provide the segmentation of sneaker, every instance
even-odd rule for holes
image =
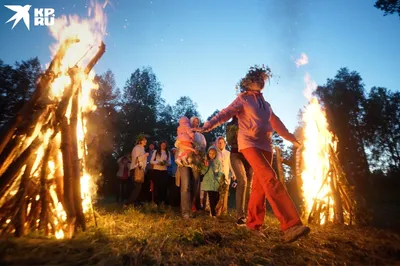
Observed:
[[[245,226],[246,224],[246,218],[242,217],[240,218],[236,221],[236,225],[239,226]]]
[[[184,219],[190,219],[191,218],[189,214],[183,214],[182,217]]]
[[[301,237],[308,235],[310,231],[310,228],[306,226],[302,225],[297,225],[292,227],[291,227],[285,231],[284,230],[283,238],[283,242],[287,243],[292,242],[296,240]]]

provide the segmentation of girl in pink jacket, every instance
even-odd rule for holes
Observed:
[[[270,69],[256,66],[251,68],[245,77],[241,80],[240,85],[242,93],[226,108],[221,111],[203,125],[202,131],[207,132],[229,120],[232,116],[237,116],[239,125],[238,136],[238,143],[239,151],[243,154],[250,164],[254,172],[252,189],[249,201],[248,212],[248,217],[246,225],[250,230],[257,235],[265,237],[261,230],[265,214],[265,198],[267,198],[272,208],[275,215],[280,222],[282,232],[284,232],[283,237],[284,242],[291,242],[309,233],[310,229],[302,224],[298,213],[295,206],[286,190],[277,178],[275,173],[271,165],[272,159],[272,134],[274,130],[281,136],[295,145],[299,145],[294,135],[289,132],[278,116],[275,115],[270,105],[264,98],[261,92],[264,87],[266,81],[271,75]]]
[[[189,118],[188,119],[185,115],[179,119],[179,125],[177,129],[177,139],[175,143],[175,147],[178,148],[178,154],[177,154],[175,162],[180,166],[186,165],[191,163],[191,156],[195,150],[193,147],[194,138],[195,134],[191,126]]]

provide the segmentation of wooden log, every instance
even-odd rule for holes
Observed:
[[[49,195],[47,183],[48,171],[48,163],[50,156],[53,142],[49,140],[49,142],[44,153],[42,160],[42,164],[41,168],[40,177],[39,176],[41,186],[40,187],[41,210],[40,217],[39,229],[42,230],[44,229],[45,235],[46,237],[48,234],[48,225],[49,219],[48,215]]]
[[[52,109],[46,107],[44,111],[39,114],[38,113],[34,113],[31,118],[26,118],[26,122],[24,126],[18,130],[18,134],[14,135],[14,137],[0,155],[0,176],[4,173],[11,163],[15,161],[32,143],[33,140],[39,135],[43,128],[48,127],[47,122],[51,119],[52,113]]]
[[[96,54],[91,60],[85,69],[84,73],[87,75],[89,74],[91,70],[98,61],[102,56],[105,52],[105,45],[102,41]]]
[[[280,181],[284,187],[286,189],[287,189],[285,179],[283,172],[282,162],[281,151],[279,147],[275,147],[276,157],[277,161],[278,177]]]
[[[80,41],[75,38],[71,38],[64,41],[60,47],[57,53],[46,72],[41,76],[35,91],[29,100],[16,115],[4,128],[0,135],[0,155],[3,151],[3,150],[10,140],[14,134],[18,127],[24,119],[26,117],[31,115],[33,108],[42,97],[47,95],[50,85],[54,80],[55,76],[59,71],[62,59],[63,59],[68,48],[75,42]]]
[[[84,232],[86,230],[86,226],[85,219],[82,208],[82,202],[80,181],[81,173],[81,161],[79,157],[78,148],[79,150],[79,144],[77,138],[77,130],[79,110],[79,90],[74,95],[72,101],[70,124],[71,151],[72,165],[72,170],[73,196],[73,201],[75,208],[77,220],[77,225],[81,227]]]
[[[38,136],[26,150],[19,156],[17,160],[12,163],[7,169],[0,179],[0,195],[3,195],[8,188],[12,185],[15,179],[20,171],[22,167],[33,153],[36,152],[37,148],[41,145],[42,141],[42,137]]]
[[[342,200],[340,195],[340,191],[338,189],[337,178],[336,171],[332,169],[331,180],[332,178],[331,182],[330,187],[334,201],[334,206],[335,222],[340,224],[344,224],[344,218],[343,213]]]
[[[71,139],[70,129],[67,117],[63,117],[63,120],[61,126],[61,148],[63,160],[64,182],[64,208],[66,212],[67,216],[67,222],[69,227],[74,226],[72,223],[75,223],[76,217],[75,205],[73,203],[74,198],[73,195],[72,169],[71,144]],[[73,235],[69,236],[72,237]]]
[[[18,212],[17,214],[15,226],[15,236],[18,237],[24,236],[26,232],[25,227],[26,218],[27,214],[27,198],[28,182],[33,165],[35,156],[32,156],[28,161],[25,168],[23,176],[22,176],[19,190],[21,193],[21,198],[16,202],[19,202],[20,207]]]
[[[64,203],[64,184],[62,167],[62,162],[63,161],[59,160],[58,153],[59,152],[58,149],[54,149],[55,151],[55,153],[53,157],[53,160],[56,167],[54,177],[55,175],[55,181],[56,187],[55,189],[58,201],[61,203],[65,210]]]

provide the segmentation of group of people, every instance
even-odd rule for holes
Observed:
[[[284,138],[298,147],[300,146],[294,135],[290,133],[265,99],[261,92],[271,73],[269,68],[253,66],[239,84],[241,92],[233,102],[200,127],[200,121],[196,116],[189,119],[185,117],[180,119],[175,146],[176,158],[171,160],[172,155],[167,151],[165,142],[161,143],[157,152],[152,154],[145,152],[146,138],[140,138],[132,152],[130,170],[138,167],[147,168],[147,157],[152,156],[149,162],[153,169],[151,174],[152,189],[156,198],[156,203],[165,198],[164,186],[168,176],[168,167],[172,167],[176,163],[174,170],[175,184],[180,187],[180,207],[183,219],[191,219],[196,210],[209,207],[211,216],[215,217],[227,213],[228,193],[230,185],[236,186],[236,212],[238,225],[244,225],[256,235],[260,237],[265,237],[262,228],[266,210],[265,205],[267,199],[275,215],[279,219],[284,242],[291,242],[310,233],[310,228],[303,225],[296,208],[287,191],[277,178],[272,166],[272,134],[274,130]],[[230,120],[227,126],[226,138],[230,147],[230,153],[226,148],[226,142],[224,137],[220,137],[206,150],[206,142],[202,132],[207,132]],[[127,200],[126,204],[135,202],[142,185],[135,183],[135,187]]]

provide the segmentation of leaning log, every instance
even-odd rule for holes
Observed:
[[[27,198],[28,182],[33,165],[35,156],[32,156],[30,160],[27,163],[24,172],[23,176],[22,176],[19,190],[21,193],[20,199],[16,201],[19,202],[20,207],[17,214],[15,226],[15,236],[17,237],[24,236],[26,232],[25,231],[25,225],[27,213]]]
[[[63,162],[64,180],[64,206],[67,216],[67,222],[69,228],[74,227],[74,224],[76,219],[76,215],[75,206],[73,203],[74,198],[73,195],[72,169],[71,143],[70,137],[71,139],[70,128],[68,122],[68,118],[64,116],[61,126],[61,147]],[[69,229],[69,231],[73,233],[75,230]],[[69,234],[69,238],[73,237]]]
[[[7,169],[0,179],[0,195],[4,195],[5,191],[12,185],[15,179],[23,166],[27,161],[31,155],[35,152],[42,142],[42,137],[38,136],[26,150],[19,156],[17,160],[12,163]]]
[[[86,230],[85,218],[83,213],[82,206],[81,188],[80,184],[81,170],[81,161],[79,157],[78,148],[79,150],[79,145],[76,132],[77,132],[78,121],[79,109],[79,91],[77,91],[73,97],[72,102],[70,122],[71,151],[72,163],[72,168],[71,172],[72,176],[73,198],[73,202],[75,206],[77,221],[78,225],[83,229],[81,230]]]
[[[69,38],[63,42],[58,51],[47,70],[40,78],[35,91],[29,100],[16,115],[4,128],[0,135],[0,155],[14,134],[18,127],[26,116],[30,116],[33,108],[41,98],[47,94],[51,84],[54,81],[55,77],[60,70],[61,61],[64,57],[66,52],[71,45],[79,41],[75,38]]]

